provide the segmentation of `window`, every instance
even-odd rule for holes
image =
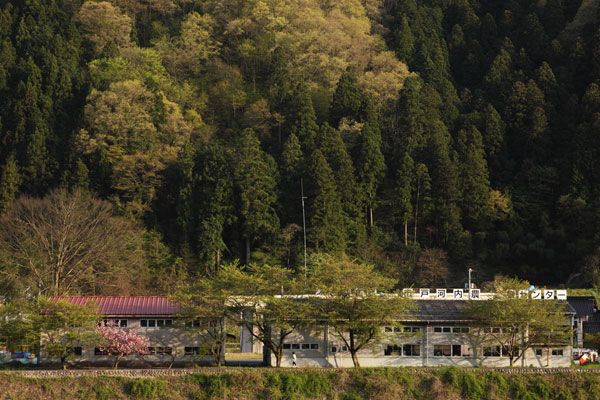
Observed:
[[[103,320],[105,324],[109,322],[113,322],[116,323],[117,326],[122,327],[127,327],[128,325],[128,320],[126,319],[105,319]]]
[[[76,356],[81,356],[82,354],[82,347],[81,347],[78,346],[73,348],[73,354]]]
[[[540,356],[544,355],[541,353],[543,352],[542,349],[535,349],[535,354],[536,356]]]
[[[284,343],[283,345],[283,349],[287,350],[292,349],[313,350],[318,350],[319,348],[319,344],[317,343],[299,343],[301,344],[295,343]],[[336,351],[331,351],[334,352]]]
[[[95,355],[106,355],[110,354],[106,350],[102,351],[97,347],[95,347],[94,352]]]
[[[401,347],[397,345],[387,345],[385,350],[384,351],[384,355],[387,356],[400,356],[401,354]]]
[[[453,333],[469,333],[469,328],[467,327],[453,327],[452,329]]]
[[[563,356],[563,350],[561,349],[552,349],[551,351],[551,355],[556,356]]]
[[[202,355],[201,348],[199,347],[184,347],[184,355]]]
[[[443,332],[442,331],[442,327],[434,327],[434,332],[439,333]]]
[[[420,345],[418,344],[404,344],[403,346],[402,344],[403,351],[403,355],[406,356],[420,356]]]
[[[197,328],[201,327],[201,321],[198,319],[191,321],[186,321],[185,323],[185,327],[188,328]],[[171,325],[170,323],[166,325]]]
[[[156,353],[156,348],[154,347],[148,347],[149,356],[150,355],[155,355]]]
[[[170,347],[156,347],[156,354],[159,355],[171,355],[172,353],[172,348]]]
[[[485,347],[484,350],[484,356],[487,357],[499,357],[501,354],[501,350],[500,346],[493,346],[491,347]]]
[[[384,329],[385,332],[388,333],[393,332],[393,328],[391,327],[387,327],[387,325]]]
[[[452,354],[452,347],[454,346],[448,345],[434,345],[434,356],[441,357],[450,357]]]
[[[143,319],[141,320],[140,321],[140,326],[150,328],[159,327],[172,326],[172,319]],[[187,328],[187,324],[186,322],[186,326]]]
[[[336,353],[338,349],[337,350],[337,346],[332,346],[331,349],[331,353]]]
[[[450,327],[434,327],[434,332],[439,333],[450,333],[452,332],[452,328]]]

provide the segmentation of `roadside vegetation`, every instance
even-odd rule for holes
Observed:
[[[336,400],[385,399],[488,399],[492,400],[511,399],[600,399],[600,374],[571,372],[546,374],[516,373],[506,374],[495,371],[475,369],[467,370],[452,367],[440,369],[371,368],[336,370],[283,370],[249,369],[232,370],[222,374],[200,373],[177,377],[145,378],[136,379],[117,377],[47,378],[27,378],[0,373],[0,399],[29,398],[93,399],[297,399],[331,399]]]

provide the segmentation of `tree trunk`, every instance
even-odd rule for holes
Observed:
[[[355,351],[351,351],[352,359],[355,368],[361,367],[360,366],[359,360]]]
[[[250,239],[246,239],[246,264],[249,264],[250,260]]]
[[[122,357],[123,356],[117,356],[115,362],[113,369],[118,369],[118,365]]]
[[[280,348],[276,351],[274,352],[276,359],[276,367],[279,368],[281,367],[282,357],[282,348]]]
[[[550,353],[551,350],[550,345],[550,336],[548,337],[547,350],[547,365],[545,366],[549,367]]]
[[[414,223],[414,242],[416,245],[417,241],[417,232],[418,220],[419,204],[420,186],[420,182],[417,183],[417,188],[415,206],[415,215],[414,213],[415,218]]]
[[[514,363],[514,357],[512,354],[509,359],[510,361],[510,367],[513,367]]]
[[[63,370],[66,370],[67,368],[66,362],[66,358],[65,357],[61,357],[61,366]]]
[[[355,368],[356,367],[360,367],[359,361],[356,353],[354,341],[354,336],[352,331],[349,332],[350,343],[349,350],[351,352],[352,360]]]
[[[405,222],[404,225],[404,240],[405,246],[408,246],[408,222]]]

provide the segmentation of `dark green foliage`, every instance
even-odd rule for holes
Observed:
[[[119,211],[138,219],[148,230],[158,232],[173,254],[191,273],[212,274],[224,259],[246,258],[253,249],[268,258],[281,258],[280,243],[289,224],[301,225],[300,181],[304,182],[310,251],[345,251],[385,269],[412,268],[415,248],[438,247],[446,251],[456,272],[453,284],[463,284],[464,264],[481,263],[481,277],[514,273],[541,284],[585,284],[586,262],[599,249],[600,159],[598,132],[600,125],[600,26],[582,1],[401,0],[373,7],[374,2],[340,3],[317,2],[323,15],[332,14],[351,42],[340,36],[327,37],[310,9],[301,23],[290,18],[303,13],[284,2],[265,8],[261,2],[123,1],[111,1],[113,29],[94,30],[79,16],[84,1],[3,1],[0,6],[0,211],[7,209],[16,195],[24,193],[41,196],[57,186],[86,189],[113,200]],[[382,103],[370,84],[380,71],[389,75],[390,59],[372,57],[384,53],[406,63],[411,75],[402,74],[403,88]],[[112,96],[111,86],[147,89],[149,102],[143,104],[152,126],[128,126],[129,120],[140,113],[115,112],[135,105]],[[129,156],[130,168],[114,169],[124,155],[108,146],[89,150],[107,129],[115,142],[137,128],[148,136]],[[93,141],[84,142],[87,115],[95,109],[98,121],[111,120],[111,126],[93,133]],[[285,253],[294,265],[301,244],[288,240]],[[371,23],[368,40],[360,39],[359,27]],[[498,217],[496,200],[504,203],[502,217]],[[344,24],[343,13],[352,14],[352,24]],[[106,109],[92,107],[100,96]],[[131,212],[134,198],[143,212]],[[373,44],[367,49],[359,48],[361,40]],[[256,133],[242,131],[250,125]],[[306,36],[308,43],[295,43]]]
[[[134,398],[147,399],[164,398],[165,393],[167,389],[167,385],[165,381],[151,378],[141,378],[132,382],[128,387],[128,394]]]
[[[209,374],[198,373],[190,375],[185,378],[186,382],[191,383],[200,387],[198,395],[194,397],[199,399],[216,397],[220,397],[222,398],[228,395],[232,383],[230,374],[226,374],[213,375]]]
[[[278,398],[290,400],[298,398],[300,396],[307,398],[321,397],[330,395],[332,391],[332,383],[328,374],[321,373],[311,370],[302,372],[282,372],[265,375],[268,383],[270,392]],[[280,394],[279,398],[276,394]]]

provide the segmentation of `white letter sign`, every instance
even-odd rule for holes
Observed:
[[[454,289],[453,291],[453,295],[455,299],[462,299],[463,297],[463,290],[461,289]]]
[[[438,299],[445,299],[446,297],[446,289],[437,289],[436,294]]]

